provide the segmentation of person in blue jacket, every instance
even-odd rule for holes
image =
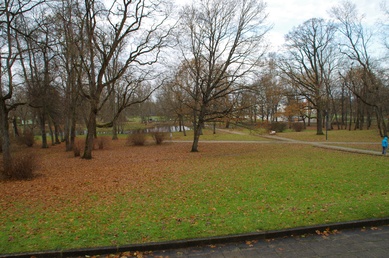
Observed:
[[[388,147],[388,138],[386,135],[382,141],[382,154],[385,155],[386,153],[386,151]]]

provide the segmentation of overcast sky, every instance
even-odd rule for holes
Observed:
[[[269,40],[272,42],[274,50],[283,43],[285,34],[292,30],[292,28],[301,24],[305,21],[311,18],[321,18],[328,19],[330,18],[327,12],[330,8],[339,4],[342,0],[269,0],[265,1],[267,4],[267,11],[269,14],[268,22],[274,25],[273,29],[269,34]],[[380,10],[380,3],[384,0],[351,0],[357,7],[360,14],[365,14],[366,19],[366,23],[372,25],[382,16],[382,12]],[[192,1],[190,0],[175,0],[178,4],[189,3]]]

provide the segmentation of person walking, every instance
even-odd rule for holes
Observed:
[[[386,153],[386,151],[388,147],[388,138],[386,135],[382,141],[382,154],[385,155]]]

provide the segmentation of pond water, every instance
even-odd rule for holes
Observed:
[[[124,132],[127,134],[138,133],[143,132],[141,133],[146,133],[163,132],[170,133],[174,132],[178,132],[180,131],[180,127],[178,126],[156,126],[152,128],[140,129],[135,130],[131,130]],[[183,128],[182,126],[181,129],[182,132],[184,128],[187,131],[191,130],[191,128],[186,126]]]

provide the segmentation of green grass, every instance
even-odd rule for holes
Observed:
[[[381,142],[377,142],[375,143],[370,143],[372,144],[364,143],[366,144],[361,143],[355,144],[344,144],[346,143],[338,144],[339,143],[331,144],[331,145],[344,147],[356,149],[367,150],[373,151],[377,151],[381,152],[382,151]]]
[[[379,142],[382,140],[379,134],[377,129],[363,130],[351,130],[353,131],[345,130],[331,130],[327,131],[327,141],[326,138],[326,132],[324,131],[324,135],[317,135],[315,129],[310,129],[300,132],[287,132],[279,133],[276,135],[283,137],[298,140],[318,142],[355,142]]]
[[[269,139],[261,138],[257,131],[252,131],[245,129],[233,129],[235,130],[227,129],[217,130],[214,135],[213,130],[207,128],[203,129],[203,133],[200,137],[200,141],[262,141],[264,140],[269,141]],[[193,130],[188,130],[185,137],[183,132],[177,132],[173,133],[173,140],[178,140],[193,141],[194,134]]]
[[[214,236],[251,232],[371,218],[388,217],[389,213],[387,158],[336,152],[302,145],[260,145],[248,144],[236,148],[219,144],[219,148],[214,151],[206,151],[195,154],[186,162],[172,160],[168,166],[159,168],[164,176],[155,181],[136,189],[127,188],[118,190],[113,196],[107,196],[104,191],[89,194],[82,206],[72,206],[72,200],[64,200],[62,207],[45,208],[38,199],[32,207],[22,201],[13,204],[13,209],[3,210],[0,215],[0,254],[19,252],[45,250],[59,250],[73,248],[141,243],[146,242]],[[8,200],[3,196],[0,203]]]

